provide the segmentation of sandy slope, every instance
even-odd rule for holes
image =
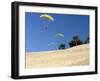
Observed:
[[[68,49],[62,50],[51,51],[43,52],[35,52],[27,53],[26,56],[26,68],[32,68],[47,67],[60,67],[73,66],[84,65],[88,65],[89,63],[89,44],[83,44],[85,45],[76,46]]]

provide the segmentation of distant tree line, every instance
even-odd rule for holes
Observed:
[[[89,37],[87,37],[84,41],[80,40],[79,36],[78,35],[74,35],[72,38],[72,39],[69,43],[69,47],[77,46],[80,45],[89,43]],[[63,43],[59,45],[58,49],[65,49],[66,47],[67,46]]]

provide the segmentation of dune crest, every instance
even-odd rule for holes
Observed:
[[[84,44],[82,45],[76,46],[68,49],[62,50],[49,51],[45,52],[47,51],[43,52],[36,52],[26,53],[26,68],[40,68],[44,67],[42,68],[51,67],[61,67],[76,66],[89,65],[89,44]]]

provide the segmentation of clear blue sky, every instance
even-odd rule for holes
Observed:
[[[48,19],[40,18],[40,15],[44,13],[36,13],[30,12],[26,12],[25,15],[25,48],[26,52],[35,52],[42,51],[57,50],[59,46],[59,44],[64,43],[66,44],[66,48],[70,47],[69,46],[68,43],[69,43],[73,36],[73,35],[77,34],[80,38],[81,40],[85,40],[87,36],[88,38],[89,36],[89,16],[87,15],[79,15],[63,14],[53,14],[47,13],[54,18],[54,21],[53,22]],[[61,33],[64,34],[64,37],[55,37],[56,32],[57,33]]]

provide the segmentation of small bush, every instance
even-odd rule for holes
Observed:
[[[64,44],[60,44],[58,49],[65,49],[66,47],[66,45]]]

